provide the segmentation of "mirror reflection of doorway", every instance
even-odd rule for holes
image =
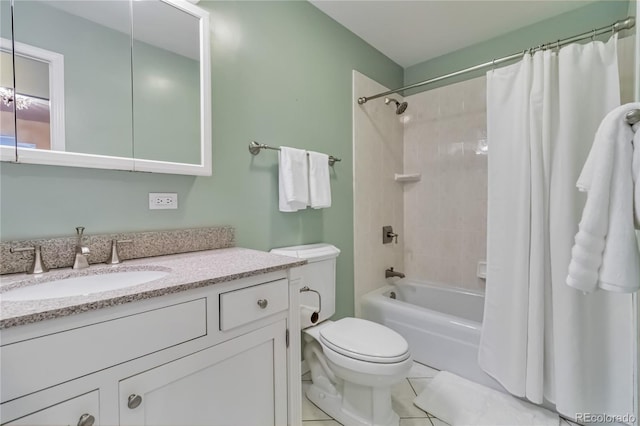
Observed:
[[[17,141],[18,147],[23,148],[44,149],[51,150],[50,111],[49,100],[25,95],[18,93],[17,96],[18,107],[16,112],[17,116],[16,122],[18,139]],[[0,95],[2,99],[0,106],[0,145],[13,146],[15,137],[13,121],[13,108],[11,104],[13,100],[12,91],[10,88],[0,87]]]
[[[15,66],[13,65],[9,40],[0,40],[0,145],[14,146],[17,137],[17,147],[24,148],[64,151],[64,85],[63,56],[58,54],[18,43],[16,43]],[[14,66],[16,76],[15,83],[17,88],[15,97],[13,87],[13,76]],[[57,120],[62,122],[56,123],[56,107],[60,115]],[[55,93],[60,93],[60,99],[54,100]],[[16,117],[16,128],[14,124],[14,110]],[[62,85],[59,88],[51,86]]]
[[[28,57],[16,56],[16,84],[21,89],[14,98],[13,91],[13,72],[10,52],[1,51],[2,70],[0,84],[0,144],[13,146],[16,133],[13,126],[14,101],[17,121],[18,146],[24,148],[51,149],[49,86],[49,64]]]

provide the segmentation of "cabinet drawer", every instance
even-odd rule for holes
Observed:
[[[36,338],[6,345],[0,347],[2,402],[66,381],[206,335],[206,297],[195,300],[169,306]]]
[[[220,294],[220,330],[225,331],[288,309],[288,283],[286,279],[276,281],[241,289]]]
[[[35,412],[21,416],[14,420],[9,420],[4,417],[12,414],[6,414],[6,410],[3,410],[2,417],[3,425],[10,426],[56,425],[72,425],[81,424],[80,419],[88,417],[92,417],[94,421],[93,426],[100,426],[99,399],[99,391],[97,390],[60,402],[51,406],[43,407],[39,407]],[[84,422],[91,422],[87,418]]]

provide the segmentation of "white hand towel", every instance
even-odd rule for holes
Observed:
[[[294,212],[308,207],[309,199],[308,163],[306,151],[294,148],[285,147],[281,147],[278,154],[279,164],[279,210],[283,212]]]
[[[605,117],[598,130],[589,156],[577,183],[578,189],[588,191],[587,200],[572,251],[572,258],[568,270],[567,285],[586,292],[591,292],[598,288],[619,292],[632,292],[640,289],[640,255],[636,241],[634,229],[632,160],[633,150],[631,142],[634,136],[633,130],[624,120],[625,114],[631,109],[640,107],[639,103],[617,107]]]
[[[437,374],[414,400],[415,405],[453,426],[558,426],[560,416],[545,409],[501,392],[480,385],[448,372],[442,371]]]
[[[330,177],[328,159],[329,161],[329,155],[317,152],[309,151],[309,182],[310,204],[313,209],[327,208],[331,206],[331,196]]]

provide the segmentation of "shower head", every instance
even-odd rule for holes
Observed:
[[[392,102],[394,102],[396,106],[396,114],[399,115],[405,112],[408,106],[408,102],[403,102],[401,103],[396,100],[392,98],[385,98],[385,104],[389,105]]]

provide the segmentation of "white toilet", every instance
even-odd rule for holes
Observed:
[[[306,392],[307,397],[320,408],[339,422],[347,426],[387,426],[399,424],[399,415],[393,411],[391,404],[391,387],[405,377],[413,363],[406,340],[396,332],[382,325],[366,320],[355,318],[344,318],[333,322],[327,319],[335,313],[335,277],[336,259],[341,251],[330,244],[312,244],[274,249],[271,253],[306,259],[309,263],[302,267],[301,318],[305,342],[304,357],[310,369],[313,383]],[[319,315],[311,315],[315,311]]]

